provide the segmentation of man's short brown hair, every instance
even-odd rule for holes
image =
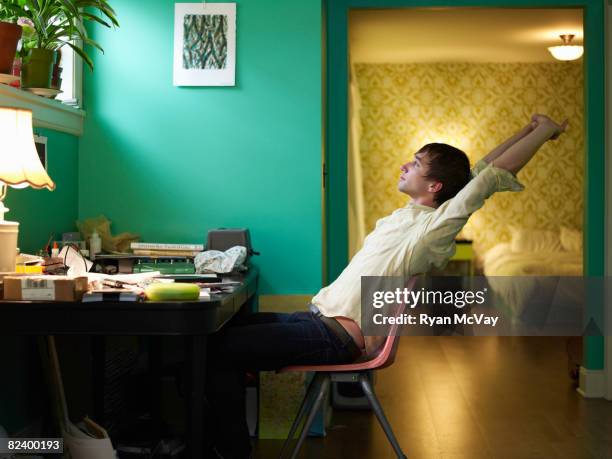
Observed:
[[[435,194],[434,199],[435,203],[440,205],[457,194],[471,179],[470,166],[469,160],[466,154],[461,150],[448,144],[440,143],[430,143],[423,146],[418,153],[425,153],[427,162],[429,166],[429,171],[425,178],[437,181],[442,182],[442,189]]]

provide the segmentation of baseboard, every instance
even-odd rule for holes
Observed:
[[[314,295],[259,295],[259,311],[264,312],[285,312],[287,313],[301,311],[308,311],[308,305]]]
[[[605,384],[606,382],[604,370],[591,370],[581,367],[580,370],[579,380],[580,384],[577,390],[584,398],[602,398],[606,395],[605,390]]]

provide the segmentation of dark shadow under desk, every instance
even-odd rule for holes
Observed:
[[[97,337],[92,340],[93,346],[94,417],[102,421],[104,401],[103,385],[104,363],[104,336],[118,335],[141,336],[186,336],[189,382],[186,397],[186,439],[189,451],[188,458],[203,458],[203,416],[207,336],[217,331],[241,310],[254,312],[257,307],[257,294],[258,272],[252,267],[241,279],[243,284],[231,293],[212,294],[210,299],[186,302],[177,301],[171,302],[94,302],[0,301],[0,333],[7,335],[91,335]]]

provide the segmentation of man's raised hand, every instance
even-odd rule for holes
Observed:
[[[569,121],[567,118],[560,124],[557,123],[547,116],[542,114],[534,114],[531,119],[533,128],[542,125],[547,125],[552,128],[553,132],[549,140],[556,140],[560,135],[566,131]]]

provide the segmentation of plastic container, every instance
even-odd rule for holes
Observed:
[[[59,248],[57,242],[58,241],[54,241],[51,253],[51,257],[53,258],[57,258],[59,255]]]
[[[96,230],[94,230],[90,237],[89,242],[90,243],[89,254],[92,259],[96,256],[95,255],[101,252],[101,239],[99,235]]]
[[[57,53],[51,50],[35,48],[30,50],[28,55],[22,63],[21,72],[21,82],[23,88],[50,88],[51,84],[53,66],[57,57]]]
[[[18,230],[19,222],[0,221],[0,272],[15,272],[15,267],[17,251],[17,244]]]

